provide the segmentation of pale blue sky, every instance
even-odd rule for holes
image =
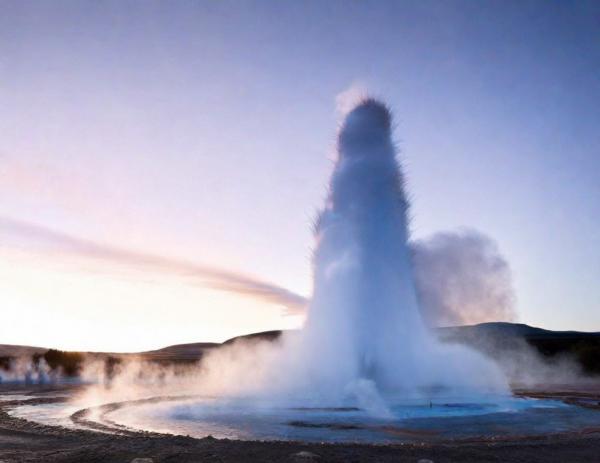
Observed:
[[[0,213],[113,245],[136,248],[240,270],[306,294],[310,291],[310,224],[324,196],[338,119],[335,96],[351,87],[365,88],[392,106],[413,205],[413,236],[417,238],[467,225],[494,237],[513,269],[520,321],[553,329],[600,330],[600,10],[599,2],[419,1],[304,1],[48,2],[0,1]],[[227,324],[238,312],[213,320],[209,302],[184,308],[165,302],[164,313],[146,294],[153,282],[133,290],[137,280],[119,297],[119,314],[134,304],[138,313],[150,313],[138,329],[154,334],[149,344],[217,339],[241,332],[291,325],[277,314],[255,315],[261,308],[249,308],[243,322]],[[5,275],[17,266],[36,272],[35,281],[44,281],[43,272],[66,271],[62,290],[47,288],[46,297],[30,301],[40,287],[6,282],[3,290],[11,292],[1,309],[15,312],[10,332],[0,331],[6,342],[35,342],[27,323],[43,312],[59,320],[57,306],[70,298],[78,313],[64,312],[65,319],[78,318],[85,329],[89,292],[68,290],[76,282],[71,272],[26,256],[30,242],[15,249],[0,243]],[[185,326],[163,324],[162,314],[179,315]],[[64,334],[54,332],[39,342],[60,344]],[[74,339],[61,345],[80,348],[82,340]],[[138,347],[123,341],[116,348]],[[130,336],[122,325],[118,337]]]

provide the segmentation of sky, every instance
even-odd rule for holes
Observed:
[[[493,238],[512,268],[518,321],[549,329],[600,330],[600,3],[582,1],[265,1],[0,1],[0,343],[38,345],[81,350],[137,351],[181,342],[220,341],[243,333],[300,326],[303,317],[276,298],[311,295],[312,222],[325,196],[340,115],[350,95],[366,93],[384,99],[394,112],[397,141],[411,199],[411,236],[417,240],[438,232],[472,227]]]

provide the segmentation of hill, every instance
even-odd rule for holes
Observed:
[[[474,325],[437,328],[437,334],[442,341],[466,344],[489,354],[500,354],[528,345],[537,350],[542,356],[549,357],[560,355],[567,355],[576,359],[586,373],[600,374],[600,332],[556,331],[548,330],[523,324],[502,322],[491,322]],[[255,340],[259,339],[271,341],[277,339],[283,332],[275,330],[239,336],[227,340],[222,343],[210,343],[202,342],[173,345],[154,350],[130,354],[94,352],[77,354],[82,358],[86,356],[103,359],[113,362],[128,358],[136,358],[146,361],[162,363],[187,363],[199,361],[210,350],[242,340]],[[0,369],[5,368],[10,364],[10,359],[47,357],[60,366],[61,359],[69,359],[72,363],[74,353],[67,353],[41,347],[6,345],[0,343]]]

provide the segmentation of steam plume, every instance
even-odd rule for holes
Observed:
[[[515,320],[514,302],[515,298],[509,265],[500,253],[495,243],[488,237],[474,230],[467,230],[453,233],[448,232],[438,233],[426,240],[411,243],[417,291],[423,315],[430,325],[442,326],[479,323],[493,321],[511,321]]]
[[[79,257],[106,261],[134,269],[145,270],[150,270],[194,278],[204,286],[215,289],[243,295],[271,303],[284,306],[291,313],[301,312],[306,301],[304,297],[279,286],[242,274],[191,262],[107,245],[84,239],[32,223],[0,217],[0,233],[15,234],[21,239],[25,238]]]

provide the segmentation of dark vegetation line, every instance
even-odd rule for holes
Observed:
[[[440,336],[444,341],[466,344],[489,355],[510,355],[511,349],[524,342],[549,361],[565,357],[572,359],[580,366],[583,373],[590,375],[600,375],[600,333],[557,332],[535,328],[520,324],[500,323],[486,323],[478,325],[437,329]],[[124,361],[131,358],[160,365],[185,368],[199,361],[204,353],[212,349],[243,339],[274,341],[281,335],[281,331],[269,331],[262,333],[256,333],[231,339],[221,344],[211,343],[196,343],[170,346],[162,349],[136,354],[117,354],[70,352],[52,349],[42,352],[35,352],[27,357],[2,354],[0,349],[0,381],[10,373],[15,371],[20,360],[26,363],[30,373],[30,378],[39,378],[42,371],[42,379],[51,382],[59,378],[68,378],[77,379],[80,375],[86,360],[95,360],[103,362],[105,377],[109,379],[115,375]],[[27,370],[23,379],[27,380]]]

